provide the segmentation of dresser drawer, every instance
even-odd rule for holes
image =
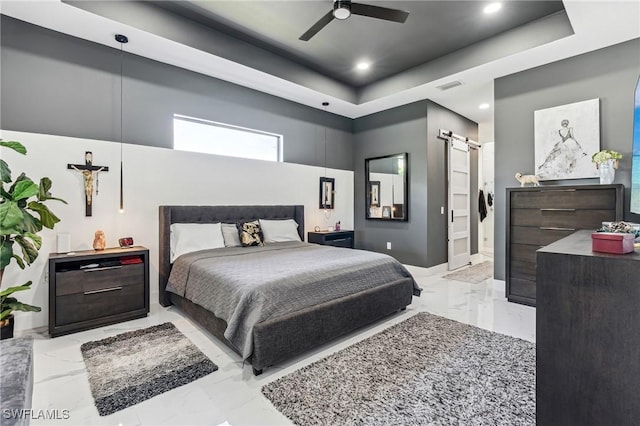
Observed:
[[[528,191],[513,191],[510,198],[511,208],[525,208],[529,209],[542,208],[599,209],[610,209],[616,205],[616,191],[614,188],[608,189],[556,189]]]
[[[145,265],[141,264],[114,266],[101,268],[56,272],[56,296],[61,296],[89,292],[98,291],[118,286],[143,285],[145,278]]]
[[[531,280],[527,280],[512,278],[509,284],[509,294],[513,296],[523,297],[533,299],[534,302],[536,298],[536,282]]]
[[[536,251],[543,246],[538,245],[518,244],[510,244],[510,252],[511,260],[522,261],[529,262],[535,264],[537,255]]]
[[[516,278],[534,281],[536,280],[536,262],[520,261],[516,260],[511,262],[510,274],[509,277],[512,278]]]
[[[603,221],[612,221],[616,220],[616,210],[589,210],[567,209],[563,210],[550,208],[548,209],[512,209],[510,213],[510,225],[515,226],[529,226],[541,228],[557,228],[548,230],[575,231],[581,229],[596,229],[601,227]]]
[[[570,229],[554,229],[549,227],[519,226],[512,226],[510,230],[510,242],[517,244],[529,244],[533,245],[544,246],[563,238],[573,233],[574,231]]]
[[[112,287],[96,291],[90,291],[56,297],[55,304],[56,312],[55,325],[60,326],[128,312],[132,311],[145,309],[145,288],[142,282],[138,284],[123,286],[119,283],[112,283]]]

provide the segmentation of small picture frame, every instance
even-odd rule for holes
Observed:
[[[382,217],[385,218],[391,218],[391,213],[392,211],[391,206],[383,206],[382,209]]]
[[[334,209],[335,197],[335,178],[320,177],[319,203],[319,208],[326,210]]]
[[[370,207],[380,207],[380,181],[369,181],[369,186],[368,190],[370,203]]]

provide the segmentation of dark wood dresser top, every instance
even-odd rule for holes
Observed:
[[[538,250],[538,252],[547,253],[563,254],[583,256],[623,258],[626,259],[640,260],[640,248],[636,248],[633,253],[623,254],[614,254],[592,251],[592,244],[591,235],[594,231],[582,230],[576,232],[569,236],[548,245]]]

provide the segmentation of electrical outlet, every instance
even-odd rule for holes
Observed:
[[[440,213],[441,211],[441,215],[444,215],[444,206],[441,206]]]
[[[391,242],[387,242],[387,250],[391,250]]]

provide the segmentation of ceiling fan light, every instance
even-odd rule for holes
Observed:
[[[351,1],[335,1],[333,9],[333,15],[336,19],[343,20],[348,18],[351,14]]]

